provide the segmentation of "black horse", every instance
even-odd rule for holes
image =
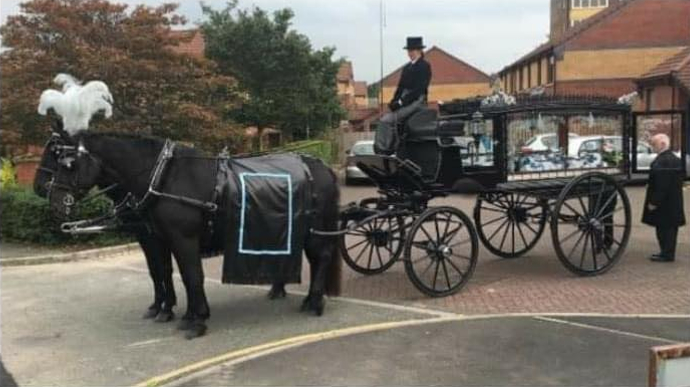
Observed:
[[[103,187],[111,183],[116,183],[120,194],[125,193],[140,201],[146,197],[154,171],[165,143],[159,139],[117,134],[82,132],[68,139],[69,145],[64,147],[46,146],[41,167],[45,173],[41,180],[37,176],[36,186],[44,188],[54,211],[63,216],[69,212],[72,203],[81,199],[95,186]],[[206,330],[205,320],[209,318],[210,312],[203,286],[204,276],[200,257],[224,250],[224,238],[208,232],[209,212],[202,207],[166,197],[156,197],[140,209],[140,215],[149,227],[161,254],[152,254],[152,260],[159,258],[166,260],[165,253],[172,252],[178,264],[186,291],[188,307],[179,327],[187,331],[187,338],[202,336]],[[213,201],[218,159],[207,157],[193,148],[178,146],[165,169],[165,176],[160,180],[159,191],[203,203]],[[324,308],[323,294],[335,295],[339,293],[341,264],[333,237],[306,233],[305,249],[311,271],[310,291],[303,303],[303,310],[310,310],[321,316]],[[304,158],[310,172],[314,202],[311,228],[324,231],[337,231],[339,189],[334,173],[318,160]],[[274,283],[269,295],[276,298],[285,294],[284,283]],[[51,168],[48,161],[52,152],[57,158],[57,168]],[[223,219],[222,213],[228,209],[219,208],[217,217]],[[163,281],[167,281],[168,271],[163,271]],[[158,268],[156,261],[152,267]]]
[[[152,303],[143,314],[143,319],[153,319],[157,322],[168,322],[174,319],[173,309],[177,301],[172,275],[172,257],[170,249],[160,237],[153,233],[150,225],[146,218],[133,211],[120,214],[119,220],[123,226],[122,231],[133,233],[145,256],[149,273],[153,283],[154,293],[154,299]],[[39,197],[48,198],[49,189],[59,166],[58,161],[64,150],[68,148],[76,149],[69,136],[63,129],[61,121],[55,120],[52,126],[52,134],[45,147],[34,181],[34,191]],[[126,199],[127,193],[123,187],[119,186],[108,176],[102,176],[97,183],[99,187],[107,189],[104,194],[115,203],[121,203]],[[56,215],[62,217],[66,214],[59,208],[52,208]]]

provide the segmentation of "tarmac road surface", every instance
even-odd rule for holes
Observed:
[[[140,318],[153,296],[143,257],[139,252],[106,259],[37,266],[3,267],[0,272],[1,336],[2,363],[19,385],[118,385],[174,383],[181,385],[391,384],[570,385],[646,385],[648,349],[652,346],[690,340],[690,294],[687,280],[690,273],[690,227],[685,228],[680,238],[679,259],[675,264],[661,265],[648,262],[645,256],[655,249],[653,231],[639,224],[637,210],[643,191],[632,187],[633,239],[624,259],[611,272],[597,278],[579,278],[567,273],[554,257],[548,236],[525,258],[506,261],[491,256],[482,247],[477,271],[465,290],[445,299],[427,299],[411,286],[399,263],[382,276],[364,277],[344,267],[344,295],[358,299],[329,300],[324,318],[317,318],[297,312],[305,285],[289,287],[293,294],[285,301],[271,302],[265,299],[267,288],[220,285],[219,278],[220,259],[205,259],[206,289],[212,311],[207,337],[188,342],[172,323],[160,325]],[[343,202],[375,194],[370,186],[343,189]],[[471,211],[473,198],[456,196],[438,201]],[[179,316],[185,310],[184,289],[176,277]],[[583,312],[585,316],[564,316],[560,312]],[[515,312],[537,313],[523,316],[509,315]],[[635,315],[656,315],[651,320]],[[3,373],[2,387],[8,384]]]
[[[139,253],[98,261],[87,261],[36,266],[1,268],[2,361],[19,385],[101,386],[131,385],[205,359],[239,349],[306,334],[363,325],[435,317],[429,313],[418,313],[331,300],[327,303],[325,316],[319,318],[298,312],[302,296],[293,296],[281,301],[266,300],[267,288],[228,286],[209,280],[205,285],[212,311],[208,334],[200,339],[189,341],[175,327],[176,322],[161,324],[140,318],[153,298],[148,274],[138,269]],[[180,301],[176,311],[180,315],[185,309],[183,286],[176,278]]]
[[[646,386],[650,347],[678,341],[690,341],[690,319],[551,318],[531,317],[514,317],[443,322],[400,328],[319,342],[242,362],[230,362],[171,384],[177,386],[290,385],[412,385],[567,386]]]

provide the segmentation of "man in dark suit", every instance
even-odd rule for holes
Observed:
[[[673,262],[675,258],[678,230],[686,222],[684,213],[683,192],[683,168],[681,160],[669,149],[670,141],[669,137],[663,133],[653,137],[650,144],[658,156],[651,166],[643,215],[643,223],[656,227],[656,233],[661,252],[649,258],[655,262]]]
[[[422,37],[408,37],[406,48],[410,62],[404,66],[396,91],[388,106],[391,111],[381,118],[375,139],[374,149],[377,154],[391,155],[397,151],[398,141],[397,124],[422,109],[426,105],[429,85],[432,77],[431,67],[424,57],[424,46]]]

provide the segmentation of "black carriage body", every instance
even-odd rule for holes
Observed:
[[[402,146],[394,157],[380,156],[355,157],[355,164],[377,184],[381,196],[354,203],[342,214],[342,226],[346,233],[341,240],[343,255],[349,266],[363,274],[377,274],[389,269],[401,256],[409,278],[420,291],[432,296],[443,296],[455,293],[468,281],[477,262],[477,238],[492,254],[505,258],[514,258],[524,255],[534,247],[548,225],[557,257],[568,270],[580,276],[590,276],[605,273],[619,261],[628,243],[631,227],[631,209],[623,184],[630,179],[632,161],[630,154],[632,135],[631,107],[612,99],[593,97],[536,97],[518,98],[510,104],[490,104],[492,98],[464,100],[441,105],[440,112],[425,110],[411,117],[402,133]],[[430,207],[430,201],[453,192],[477,194],[473,225],[460,210],[446,207]],[[450,242],[461,228],[467,232],[459,242]]]
[[[598,171],[624,179],[629,179],[632,168],[631,150],[632,130],[632,118],[630,106],[609,98],[599,97],[519,97],[513,105],[483,106],[480,99],[459,101],[441,105],[439,123],[439,144],[448,136],[443,130],[444,124],[471,126],[473,118],[479,111],[492,135],[493,147],[489,155],[469,153],[464,157],[456,152],[445,152],[446,159],[438,175],[448,187],[464,193],[479,193],[496,189],[522,190],[531,191],[544,189],[556,193],[575,177],[588,172]],[[495,157],[492,163],[473,163],[473,158],[482,157],[486,160],[491,156]],[[464,137],[471,135],[471,129],[465,129]],[[459,161],[462,168],[453,167]]]

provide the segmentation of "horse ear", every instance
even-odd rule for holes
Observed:
[[[67,132],[64,129],[63,123],[61,119],[57,117],[55,117],[51,123],[51,128],[53,132],[60,135],[61,137],[68,138],[69,136]]]

